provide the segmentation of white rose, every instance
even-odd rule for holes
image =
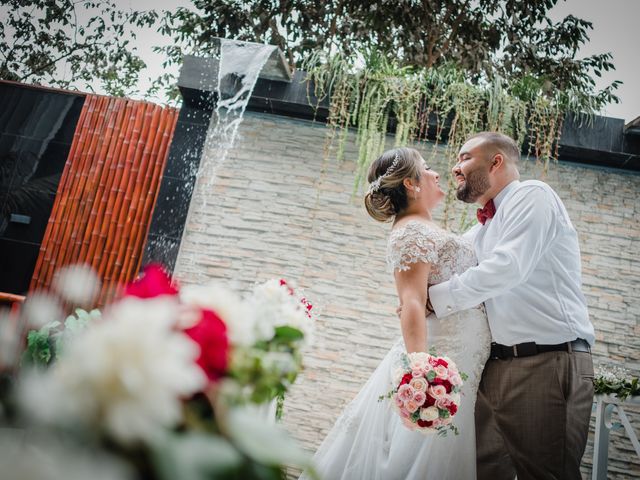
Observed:
[[[433,406],[429,407],[421,410],[420,415],[420,419],[424,421],[433,421],[439,417],[439,413],[437,408]]]
[[[425,369],[428,364],[429,358],[429,354],[422,352],[415,352],[408,354],[410,369],[412,370]]]

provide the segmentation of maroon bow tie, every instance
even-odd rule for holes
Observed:
[[[493,200],[491,199],[486,203],[484,207],[477,210],[477,218],[479,222],[483,225],[485,224],[486,220],[494,217],[496,210]]]

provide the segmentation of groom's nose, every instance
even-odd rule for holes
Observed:
[[[452,173],[454,176],[460,173],[461,173],[460,167],[459,164],[456,164],[452,169]]]

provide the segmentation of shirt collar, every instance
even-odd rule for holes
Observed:
[[[504,199],[508,194],[510,192],[520,184],[520,181],[514,180],[502,189],[493,199],[496,210],[497,210]]]

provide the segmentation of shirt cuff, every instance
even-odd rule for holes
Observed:
[[[436,317],[441,318],[445,317],[457,311],[456,306],[450,291],[450,281],[431,286],[428,292],[430,301],[436,315]]]

